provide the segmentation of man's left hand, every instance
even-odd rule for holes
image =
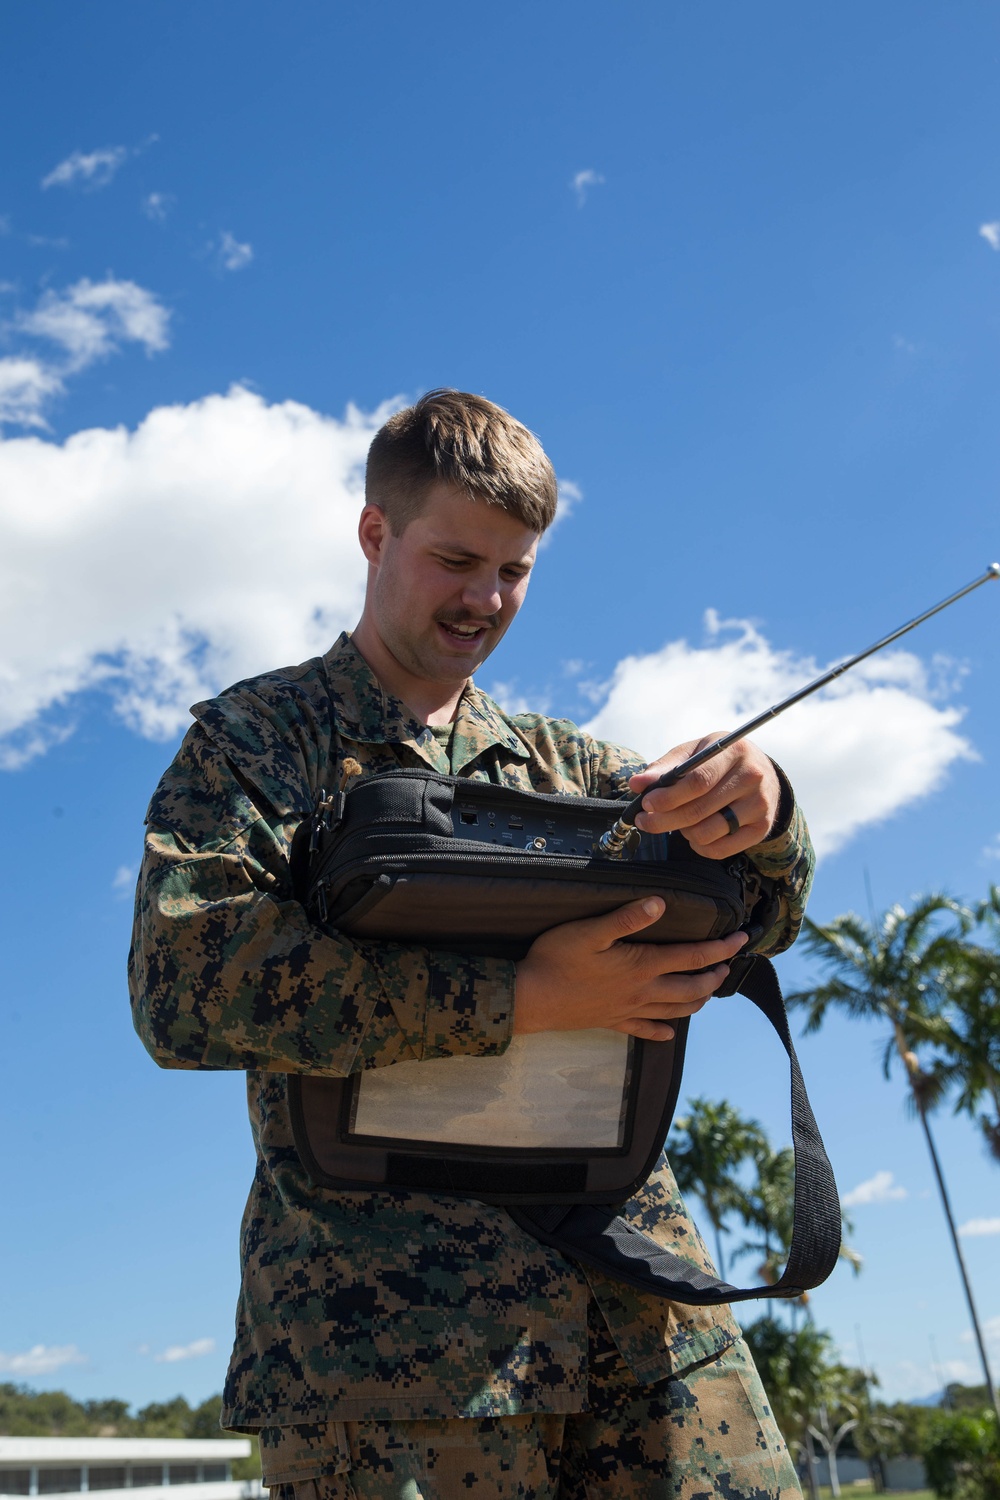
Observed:
[[[643,801],[643,811],[636,819],[637,828],[654,834],[680,830],[696,853],[712,859],[725,859],[765,840],[773,828],[780,802],[781,787],[771,760],[750,740],[741,740],[691,772],[671,787],[650,791]],[[667,770],[723,736],[721,731],[675,747],[629,780],[631,789],[636,795],[651,785]],[[735,831],[721,809],[728,808],[739,826]]]

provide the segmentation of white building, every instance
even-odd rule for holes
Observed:
[[[252,1500],[263,1493],[258,1481],[233,1481],[230,1474],[233,1460],[247,1457],[251,1450],[250,1439],[200,1439],[0,1436],[0,1496],[45,1496],[101,1492],[102,1500],[129,1500],[129,1491],[142,1489],[142,1500]]]

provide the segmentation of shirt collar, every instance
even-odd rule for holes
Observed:
[[[337,709],[338,729],[344,738],[360,743],[403,743],[425,752],[434,740],[430,730],[381,684],[351,640],[350,634],[344,631],[323,659]],[[470,682],[461,699],[456,717],[451,759],[454,767],[463,767],[492,746],[499,745],[520,759],[528,759],[530,751],[500,708],[490,697]]]

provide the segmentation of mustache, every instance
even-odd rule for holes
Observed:
[[[441,611],[434,617],[437,622],[449,625],[484,625],[490,628],[498,628],[500,623],[499,615],[476,616],[467,611]]]

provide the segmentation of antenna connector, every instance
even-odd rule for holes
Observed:
[[[626,822],[622,819],[617,819],[610,829],[606,830],[595,842],[592,847],[592,853],[612,860],[622,860],[631,857],[641,838],[640,831],[632,824]]]

